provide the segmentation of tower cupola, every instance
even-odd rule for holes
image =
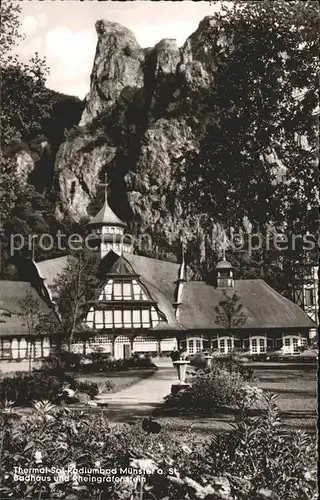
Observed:
[[[224,255],[222,260],[219,261],[216,266],[217,280],[217,286],[220,288],[233,288],[234,286],[233,266],[230,262],[226,260],[225,255]]]
[[[104,192],[105,196],[104,204],[100,211],[94,216],[88,224],[91,230],[90,237],[90,246],[99,250],[101,259],[111,250],[118,254],[127,253],[131,253],[133,249],[132,238],[124,233],[126,225],[113,211],[108,204],[107,193],[107,175],[105,175],[105,182],[99,185],[104,186],[105,190]]]

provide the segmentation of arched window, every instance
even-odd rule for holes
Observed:
[[[285,335],[287,336],[283,336],[282,343],[282,349],[284,354],[296,354],[300,352],[301,347],[305,346],[307,342],[306,338],[300,335]]]
[[[224,336],[218,338],[218,348],[221,353],[226,354],[232,352],[232,351],[234,348],[234,337],[230,336]]]
[[[200,336],[188,336],[183,347],[181,346],[182,348],[186,348],[189,355],[190,354],[195,354],[202,351],[204,347],[204,341],[202,335],[198,335]]]
[[[250,353],[253,354],[258,354],[265,353],[267,349],[267,340],[265,336],[253,336],[249,338]]]
[[[115,343],[118,344],[130,344],[130,339],[126,336],[120,335],[115,339]]]
[[[146,336],[148,335],[144,335],[142,336],[138,336],[134,338],[133,346],[133,350],[136,352],[157,352],[158,347],[158,343],[156,339],[152,337]]]

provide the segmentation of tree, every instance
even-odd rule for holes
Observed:
[[[94,298],[96,289],[99,283],[97,276],[97,258],[90,252],[84,249],[80,249],[77,251],[73,252],[68,259],[66,267],[63,272],[59,274],[54,283],[52,292],[55,298],[56,307],[61,319],[61,329],[63,333],[64,340],[67,344],[70,351],[75,334],[83,329],[82,323],[88,308],[88,300]]]
[[[48,116],[48,103],[46,103],[46,94],[45,83],[48,70],[44,60],[37,53],[26,63],[21,62],[15,52],[17,47],[24,36],[21,32],[21,24],[19,19],[21,12],[21,6],[8,0],[2,0],[1,5],[1,38],[1,78],[2,124],[1,145],[2,149],[14,141],[28,140],[41,130],[40,121]]]
[[[39,300],[35,298],[31,291],[27,291],[25,298],[19,301],[20,313],[21,317],[25,320],[27,325],[29,338],[29,372],[31,372],[32,366],[32,339],[37,333],[37,327],[39,323],[41,317],[40,304]]]
[[[215,308],[216,316],[216,322],[224,328],[229,329],[240,327],[244,325],[247,320],[247,315],[244,311],[241,303],[241,299],[235,291],[232,296],[229,296],[225,290],[223,290],[223,298]]]

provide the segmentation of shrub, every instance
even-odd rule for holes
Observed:
[[[88,393],[92,399],[99,391],[97,384],[90,382],[79,382],[72,376],[66,374],[60,370],[52,371],[39,371],[31,374],[22,372],[17,374],[13,377],[9,377],[3,378],[0,382],[0,401],[13,401],[18,406],[24,406],[29,405],[34,401],[38,401],[42,399],[48,399],[49,401],[57,403],[69,398],[68,394],[72,394],[72,398],[77,391]]]
[[[0,425],[0,434],[3,444],[1,459],[4,473],[0,493],[4,498],[27,499],[46,498],[116,500],[120,499],[147,500],[173,499],[248,500],[312,500],[316,498],[316,450],[311,437],[301,432],[284,432],[279,425],[279,416],[274,397],[267,395],[265,400],[266,408],[258,419],[241,414],[230,432],[209,437],[207,441],[199,442],[198,436],[189,431],[174,434],[159,422],[148,419],[141,424],[111,426],[102,413],[87,414],[56,407],[46,402],[38,402],[32,414],[21,417],[8,406],[3,409]],[[72,474],[57,481],[49,471],[48,478],[39,483],[14,480],[13,467],[45,467],[49,470],[57,465],[61,467],[114,469],[113,477],[120,476],[128,481],[118,481],[97,482],[105,477],[97,471],[80,474],[91,478],[90,482],[78,481],[78,476]],[[134,473],[129,472],[120,474],[119,467],[154,471],[143,476],[143,482],[133,482]]]
[[[93,373],[102,372],[107,373],[120,371],[124,371],[132,369],[155,368],[155,366],[152,362],[152,358],[148,355],[138,356],[140,355],[135,355],[129,358],[116,360],[108,353],[94,352],[86,355],[85,359],[82,355],[74,355],[79,357],[79,363],[75,362],[71,363],[65,363],[63,368],[67,371],[77,371],[81,373]],[[71,356],[69,360],[73,359]]]
[[[227,370],[231,372],[236,372],[241,374],[245,380],[253,380],[253,371],[251,367],[245,366],[241,359],[234,355],[221,355],[216,352],[212,360],[212,366],[218,366]],[[201,370],[206,367],[205,355],[203,351],[195,354],[188,357],[190,364],[196,368]]]
[[[190,384],[190,387],[180,391],[177,394],[166,396],[164,406],[166,408],[176,408],[188,410],[198,410],[204,412],[210,412],[214,410],[226,408],[243,408],[244,406],[251,405],[259,398],[261,391],[248,383],[240,372],[232,368],[227,369],[224,365],[220,366],[215,365],[212,367],[197,371],[192,374],[191,378],[186,381]]]

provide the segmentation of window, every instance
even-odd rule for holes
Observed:
[[[293,352],[298,352],[299,350],[299,339],[297,338],[293,338],[292,341],[293,348]]]
[[[111,338],[106,335],[97,335],[92,339],[90,340],[90,344],[111,344],[112,342]]]
[[[123,283],[123,298],[129,300],[132,298],[131,287],[131,283]]]
[[[107,328],[111,328],[113,324],[113,311],[111,310],[106,310],[104,311],[105,323],[105,327]]]
[[[114,283],[114,287],[113,291],[114,295],[114,299],[117,300],[122,299],[122,288],[121,283]]]
[[[43,354],[42,351],[42,344],[41,340],[36,340],[34,344],[35,358],[41,358]]]
[[[21,337],[19,344],[19,357],[22,359],[27,357],[27,343],[26,339],[22,338]]]
[[[99,310],[96,310],[95,313],[95,327],[98,329],[100,329],[104,327],[104,322],[103,311]]]
[[[132,327],[132,320],[131,316],[132,311],[130,310],[126,310],[126,308],[123,312],[123,321],[124,327]]]
[[[11,342],[11,354],[13,359],[18,359],[19,357],[19,344],[18,340],[19,339],[13,338]]]
[[[2,358],[5,359],[11,359],[11,344],[10,340],[2,340]]]
[[[147,310],[143,309],[142,312],[142,326],[145,327],[150,327],[150,314],[149,309]]]
[[[187,341],[187,349],[189,354],[193,354],[201,351],[203,347],[203,342],[202,338],[189,338]]]
[[[121,327],[122,325],[122,310],[114,310],[114,326],[117,327]]]
[[[259,341],[259,345],[260,353],[262,353],[266,352],[266,340],[264,338],[260,338]]]
[[[130,344],[130,339],[128,337],[120,335],[116,338],[115,343],[119,343]]]
[[[221,353],[225,353],[226,354],[232,351],[234,347],[234,338],[232,337],[222,337],[218,338],[218,348]]]
[[[136,310],[134,309],[132,313],[133,321],[133,327],[138,328],[136,327],[140,328],[141,326],[141,314],[140,316],[141,311],[140,310]]]
[[[258,354],[266,352],[266,338],[264,337],[260,337],[256,336],[258,337],[251,337],[250,340],[250,352],[253,354]]]
[[[48,339],[44,339],[43,342],[43,356],[45,357],[49,356],[50,352],[50,343]]]
[[[233,339],[229,338],[227,340],[227,351],[228,353],[231,352],[233,345],[232,340]]]
[[[257,339],[252,339],[251,344],[251,352],[253,353],[257,353],[258,351],[258,343]]]
[[[151,310],[151,316],[152,326],[153,328],[157,326],[160,320],[158,314],[158,313],[155,308],[156,307],[152,307]]]
[[[288,336],[283,338],[283,349],[284,353],[292,354],[295,353],[299,352],[300,348],[304,343],[306,340],[301,337],[297,336]]]
[[[86,320],[86,322],[87,326],[91,328],[93,327],[94,317],[94,310],[95,309],[91,308],[88,313]]]
[[[305,306],[314,306],[315,304],[315,302],[314,289],[312,288],[308,289],[305,289]]]
[[[202,343],[200,339],[197,339],[196,342],[196,352],[200,352],[202,349]]]
[[[134,342],[141,343],[156,342],[156,339],[152,337],[142,336],[138,336],[134,338]]]
[[[189,354],[193,354],[194,352],[194,342],[193,340],[189,340],[188,343],[188,350]]]

